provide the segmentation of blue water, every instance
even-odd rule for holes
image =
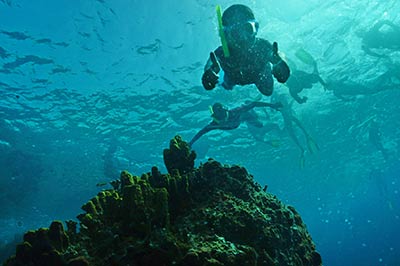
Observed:
[[[201,86],[200,78],[209,53],[219,45],[215,12],[216,3],[225,8],[233,3],[226,1],[150,1],[123,0],[52,1],[0,0],[0,246],[10,242],[29,229],[48,226],[53,219],[72,219],[80,212],[80,206],[103,188],[95,185],[118,177],[118,171],[126,169],[135,174],[147,173],[154,164],[163,170],[162,151],[176,133],[188,140],[210,121],[209,106],[218,101],[231,108],[239,106],[246,100],[256,100],[260,92],[253,86],[235,87],[232,92],[219,88],[206,92]],[[351,86],[344,101],[318,84],[300,94],[309,98],[305,104],[292,103],[292,111],[320,147],[318,153],[305,153],[305,167],[299,168],[299,150],[285,130],[280,112],[256,110],[261,118],[277,125],[279,129],[266,134],[265,139],[280,139],[281,145],[275,148],[255,140],[246,125],[232,131],[214,131],[201,138],[193,147],[198,153],[197,164],[210,156],[226,164],[240,164],[246,167],[259,183],[265,185],[285,203],[294,206],[301,214],[326,266],[356,265],[371,266],[382,265],[393,266],[400,265],[400,201],[399,190],[400,176],[399,146],[400,132],[399,82],[400,50],[381,49],[387,57],[379,58],[368,55],[362,49],[358,33],[366,30],[379,20],[389,20],[400,26],[400,1],[307,1],[282,0],[278,1],[241,1],[253,9],[260,24],[259,36],[278,43],[291,66],[310,72],[310,66],[294,55],[301,47],[313,56],[324,79],[333,81],[350,80],[360,86]],[[383,89],[377,78],[391,67],[394,73],[393,84],[385,84],[389,89]],[[387,153],[386,159],[369,136],[373,125],[380,133],[379,140]],[[273,99],[290,98],[286,86],[276,83]],[[361,86],[375,86],[377,93],[360,93]],[[295,129],[301,143],[305,146],[303,134]]]

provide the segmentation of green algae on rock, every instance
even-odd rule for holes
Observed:
[[[191,150],[189,144],[183,141],[180,136],[175,136],[170,142],[169,149],[164,149],[163,154],[164,162],[167,169],[169,174],[171,174],[173,170],[178,170],[182,174],[186,172],[190,172],[194,167],[194,161],[196,157],[195,152]]]
[[[182,266],[211,265],[306,265],[313,266],[322,265],[322,260],[300,216],[293,207],[282,204],[274,195],[264,192],[259,184],[255,183],[253,177],[242,166],[228,166],[211,159],[195,168],[194,164],[195,152],[177,135],[170,143],[170,148],[164,151],[164,161],[169,172],[163,175],[156,166],[140,177],[131,175],[127,170],[122,172],[119,181],[113,181],[113,189],[102,191],[81,207],[85,213],[79,215],[80,231],[76,232],[76,223],[68,220],[66,232],[60,222],[53,222],[49,229],[41,229],[27,233],[23,243],[17,246],[17,254],[4,263],[5,266],[28,265],[92,265],[96,266],[115,265],[125,266],[130,265],[178,265]]]

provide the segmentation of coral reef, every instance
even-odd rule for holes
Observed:
[[[170,142],[170,149],[164,150],[164,161],[169,172],[163,175],[156,167],[139,177],[123,171],[118,182],[113,182],[113,189],[103,191],[82,206],[84,213],[79,215],[79,233],[75,221],[66,221],[67,227],[65,231],[61,222],[55,220],[49,227],[27,232],[24,237],[24,242],[17,246],[16,254],[5,262],[3,266],[32,265],[65,265],[69,266],[88,265],[102,266],[109,265],[125,266],[130,265],[148,266],[153,265],[200,265],[296,265],[313,266],[322,265],[321,257],[317,251],[300,216],[293,207],[284,205],[274,196],[264,191],[247,172],[245,168],[238,166],[227,166],[211,159],[195,169],[194,164],[195,154],[178,135]]]
[[[195,152],[191,150],[189,144],[183,141],[180,136],[176,136],[170,141],[170,145],[169,149],[165,149],[163,153],[164,162],[168,171],[171,175],[174,169],[182,174],[191,171],[194,167],[194,161],[196,157]]]

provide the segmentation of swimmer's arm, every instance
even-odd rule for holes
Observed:
[[[289,90],[290,94],[294,100],[300,104],[304,103],[307,99],[306,97],[302,98],[298,95],[298,91],[294,89],[292,88],[294,87],[289,87]]]
[[[257,102],[252,102],[252,103],[235,108],[231,111],[235,112],[239,112],[244,113],[242,112],[247,112],[252,109],[256,107],[269,107],[274,109],[278,109],[282,106],[281,105],[280,103],[275,103]]]
[[[215,124],[211,123],[205,127],[198,132],[192,139],[189,143],[189,146],[191,146],[202,136],[212,130],[218,129],[218,128]]]

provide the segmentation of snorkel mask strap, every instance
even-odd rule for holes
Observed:
[[[254,19],[254,20],[249,21],[249,24],[250,22],[252,26],[254,31],[254,34],[257,35],[259,28],[259,23],[258,21]]]

